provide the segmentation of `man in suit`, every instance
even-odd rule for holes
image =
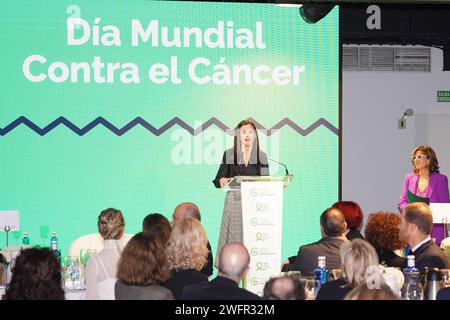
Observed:
[[[433,222],[431,210],[427,204],[419,202],[415,202],[407,205],[402,209],[401,220],[399,226],[399,238],[408,244],[411,249],[408,255],[415,255],[415,266],[422,272],[425,270],[425,267],[432,268],[449,268],[449,263],[443,251],[435,244],[430,235],[433,227]],[[407,264],[406,260],[401,268],[405,268]]]
[[[301,271],[302,275],[312,275],[314,270],[318,265],[318,256],[326,256],[326,266],[328,270],[340,268],[341,266],[339,249],[343,242],[348,241],[345,236],[344,233],[347,227],[344,216],[341,211],[335,208],[328,208],[321,215],[320,220],[322,239],[314,243],[306,245],[300,247],[292,269]]]
[[[171,222],[172,226],[176,223],[182,219],[187,218],[197,219],[195,220],[201,221],[201,217],[199,207],[193,203],[189,202],[183,202],[176,207],[173,213]],[[207,246],[208,252],[207,263],[201,271],[204,274],[209,278],[213,273],[213,256],[209,240]]]
[[[227,244],[223,247],[218,257],[219,271],[218,276],[210,282],[205,284],[196,284],[185,287],[183,294],[183,300],[261,300],[259,296],[239,287],[239,283],[245,275],[249,268],[250,260],[250,256],[245,246],[241,243],[235,243],[237,242]]]

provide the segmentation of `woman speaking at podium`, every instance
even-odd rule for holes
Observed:
[[[223,159],[216,176],[213,182],[216,188],[222,188],[227,185],[234,176],[265,176],[269,175],[269,171],[266,154],[260,150],[258,135],[255,124],[249,120],[242,120],[236,127],[234,135],[234,143],[233,148],[229,149],[224,152]],[[241,192],[237,191],[228,191],[226,195],[217,252],[218,256],[222,247],[226,244],[232,242],[243,242],[242,212]]]
[[[413,172],[406,176],[398,206],[400,212],[406,204],[414,202],[437,203],[450,203],[449,195],[448,182],[448,177],[439,173],[439,165],[435,151],[430,146],[422,145],[415,147],[412,153],[411,159],[413,166]],[[434,224],[432,232],[432,237],[436,239],[436,244],[439,245],[443,238],[449,236],[444,234],[444,224]]]

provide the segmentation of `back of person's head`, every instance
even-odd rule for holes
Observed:
[[[122,282],[128,285],[147,286],[153,284],[159,284],[169,279],[170,273],[166,250],[166,246],[157,234],[149,232],[140,232],[131,238],[125,247],[118,263],[117,274],[117,278]]]
[[[347,228],[352,229],[357,229],[360,227],[363,220],[363,212],[359,205],[355,202],[351,201],[338,201],[332,205],[332,207],[338,209],[343,213],[345,220],[347,224]]]
[[[221,251],[218,258],[219,270],[221,274],[234,280],[239,281],[247,271],[250,263],[250,256],[246,247],[241,243],[235,242],[233,243],[229,243],[224,246]]]
[[[355,239],[351,241],[343,243],[340,248],[340,257],[342,265],[343,277],[352,287],[355,287],[366,282],[367,278],[379,271],[379,261],[378,256],[375,250],[367,241],[360,239]]]
[[[172,224],[176,223],[181,220],[185,218],[189,218],[194,219],[201,221],[200,209],[197,205],[191,202],[184,202],[180,204],[174,209],[174,210],[172,218]]]
[[[399,231],[398,226],[401,219],[399,215],[394,213],[381,211],[374,213],[370,214],[365,228],[365,239],[373,246],[377,249],[396,250],[404,248],[405,244],[400,240],[399,235]]]
[[[335,208],[327,208],[322,214],[320,218],[320,222],[323,232],[325,236],[341,236],[345,231],[347,227],[344,216],[340,210]]]
[[[407,223],[416,225],[418,231],[419,231],[425,235],[430,235],[432,230],[433,224],[433,220],[431,211],[428,205],[424,203],[420,202],[416,202],[408,204],[404,207],[402,211],[404,218]]]
[[[350,291],[345,297],[344,300],[399,300],[399,299],[386,284],[381,284],[377,287],[373,288],[369,288],[365,282]]]
[[[44,248],[40,249],[36,248],[30,248],[23,250],[17,258],[14,266],[12,270],[12,277],[10,282],[3,297],[4,300],[65,300],[64,291],[61,285],[62,281],[60,264],[51,250]]]
[[[292,277],[286,276],[280,276],[282,277],[271,278],[265,285],[264,289],[263,298],[270,300],[305,300],[305,292],[304,288],[299,280]]]
[[[157,213],[153,213],[146,216],[143,221],[143,232],[154,232],[160,236],[163,243],[167,243],[170,237],[171,231],[171,226],[169,221],[166,217],[161,214]]]
[[[168,244],[167,253],[171,270],[172,269],[180,270],[189,269],[193,269],[200,271],[206,263],[208,254],[207,243],[208,241],[204,229],[199,221],[191,218],[185,218],[174,225]]]
[[[104,209],[100,214],[98,218],[98,230],[100,234],[104,240],[119,240],[123,236],[125,224],[121,211],[113,208]]]

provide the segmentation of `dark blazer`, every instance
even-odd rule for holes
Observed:
[[[183,289],[187,286],[194,284],[201,283],[208,283],[208,278],[202,273],[193,269],[188,269],[179,271],[173,270],[171,272],[171,279],[162,284],[162,286],[170,290],[176,300],[181,300],[182,298]]]
[[[305,245],[300,247],[294,264],[294,270],[301,271],[302,275],[312,275],[314,270],[318,264],[318,256],[326,256],[326,268],[329,270],[337,268],[341,268],[340,255],[339,251],[340,247],[346,240],[339,237],[327,237],[329,236],[323,238],[317,242],[311,244]]]
[[[398,256],[394,251],[385,249],[377,249],[376,251],[379,258],[379,260],[380,264],[385,265],[389,267],[393,267],[400,268],[402,267],[406,260],[406,259],[407,258]]]
[[[322,285],[315,300],[343,300],[344,298],[353,288],[347,284],[347,282],[341,277],[340,279],[328,282]]]
[[[239,288],[238,284],[232,280],[221,276],[218,276],[209,283],[196,284],[185,287],[183,294],[183,300],[261,300],[261,297],[251,292],[241,288]]]
[[[450,266],[449,262],[444,253],[434,242],[432,239],[423,244],[417,249],[412,253],[415,257],[415,262],[416,266],[421,272],[425,272],[425,267],[431,268],[448,269]],[[404,269],[407,265],[406,259],[402,266]]]
[[[448,288],[444,288],[438,291],[436,296],[436,300],[450,300],[450,287],[446,287]]]
[[[365,240],[363,236],[360,232],[359,230],[355,229],[349,229],[349,231],[346,235],[346,238],[350,241],[354,239],[360,239]]]
[[[213,256],[209,240],[207,244],[208,254],[207,261],[206,265],[202,268],[201,273],[203,273],[206,277],[210,277],[213,273]]]
[[[230,148],[225,151],[223,157],[222,162],[219,168],[215,178],[213,182],[216,188],[220,188],[220,178],[231,178],[237,176],[265,176],[269,175],[269,169],[268,165],[267,156],[264,152],[260,151],[259,158],[259,163],[258,161],[255,148],[252,149],[252,153],[250,157],[248,165],[246,166],[243,164],[242,157],[238,158],[235,162],[234,152],[234,148]]]

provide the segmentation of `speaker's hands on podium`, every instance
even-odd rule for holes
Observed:
[[[233,178],[222,178],[218,181],[220,182],[220,187],[222,188],[228,184],[232,179]]]

